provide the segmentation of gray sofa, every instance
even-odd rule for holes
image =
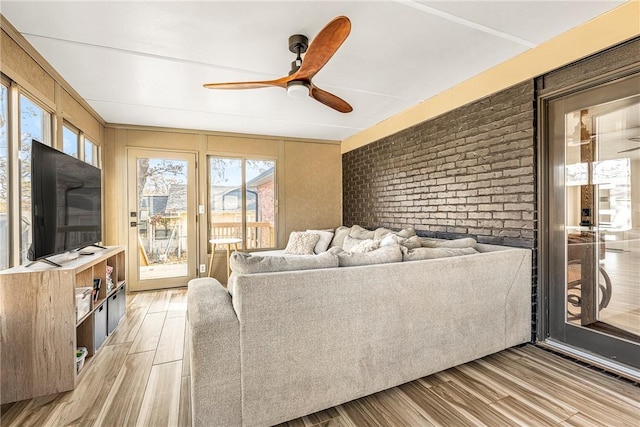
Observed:
[[[375,265],[250,274],[233,274],[230,283],[233,296],[215,279],[206,278],[191,280],[188,292],[188,330],[190,349],[192,419],[195,426],[268,426],[309,414],[455,366],[531,340],[531,254],[529,250],[477,244],[478,254],[436,259]]]

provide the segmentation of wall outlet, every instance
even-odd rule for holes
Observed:
[[[206,273],[206,264],[200,264],[199,268],[199,272],[202,273]]]

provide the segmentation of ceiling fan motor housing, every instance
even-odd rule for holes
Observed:
[[[289,37],[289,50],[293,53],[297,54],[301,54],[305,53],[309,45],[308,40],[306,36],[300,34],[296,34]]]

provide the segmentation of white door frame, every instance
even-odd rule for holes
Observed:
[[[186,286],[189,280],[197,276],[197,226],[196,222],[197,208],[197,188],[196,153],[142,148],[127,148],[127,204],[126,217],[128,252],[129,290],[135,292],[156,289],[162,289]],[[186,161],[187,165],[186,175],[187,179],[187,266],[185,275],[176,277],[163,277],[140,280],[140,262],[142,255],[138,242],[138,230],[137,225],[140,219],[138,218],[137,161],[141,158],[153,158]]]

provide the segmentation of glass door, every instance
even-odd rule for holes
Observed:
[[[151,150],[129,149],[128,154],[129,193],[128,210],[129,245],[128,249],[130,268],[130,289],[135,291],[185,286],[190,279],[196,277],[196,222],[195,154]]]
[[[548,245],[549,277],[549,337],[570,345],[636,368],[640,368],[640,76],[636,76],[550,101],[548,105],[549,131]]]

